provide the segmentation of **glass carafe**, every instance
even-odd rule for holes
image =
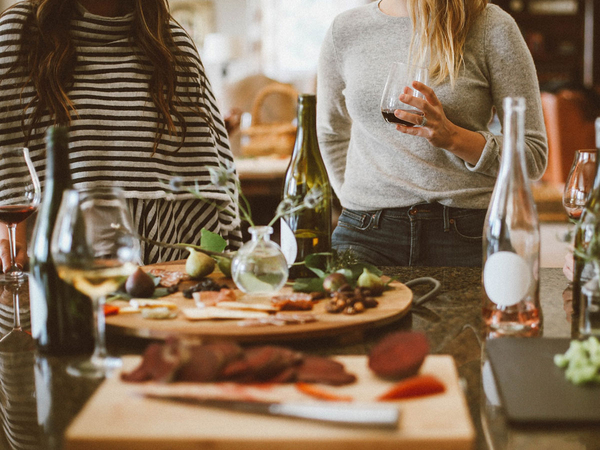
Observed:
[[[252,238],[240,248],[233,259],[231,269],[233,279],[237,287],[246,294],[259,296],[273,294],[280,290],[288,279],[288,267],[287,262],[279,246],[270,240],[270,236],[273,232],[273,228],[268,226],[257,226],[248,228]]]

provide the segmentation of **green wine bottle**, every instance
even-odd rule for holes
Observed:
[[[315,193],[314,189],[319,189],[322,194],[322,201],[315,207],[306,207],[286,216],[281,219],[281,235],[280,239],[281,247],[289,266],[290,278],[310,277],[315,275],[303,263],[306,257],[312,253],[331,252],[331,186],[319,148],[316,129],[316,96],[311,94],[300,94],[298,98],[297,121],[297,131],[294,149],[286,174],[283,191],[283,200],[295,204],[303,203],[309,191]]]
[[[576,226],[574,242],[574,249],[573,296],[573,300],[572,305],[574,313],[572,320],[573,327],[572,334],[573,337],[578,337],[578,323],[582,298],[581,293],[583,286],[594,277],[594,267],[589,257],[599,257],[596,255],[592,254],[598,250],[600,239],[600,177],[599,162],[598,158],[596,163],[597,167],[592,191],[588,199]],[[595,121],[596,143],[596,147],[600,152],[600,117]],[[587,254],[587,258],[582,257]]]
[[[50,248],[53,226],[56,220],[62,197],[63,191],[72,187],[69,165],[68,133],[66,127],[51,127],[46,134],[46,167],[43,197],[36,221],[32,239],[29,283],[31,310],[32,336],[35,338],[38,350],[41,354],[58,355],[92,353],[94,345],[93,310],[91,300],[71,286],[60,279],[53,262]]]

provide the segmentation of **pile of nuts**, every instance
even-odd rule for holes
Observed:
[[[378,302],[373,296],[370,289],[361,287],[351,288],[350,284],[344,284],[337,290],[329,293],[331,298],[325,305],[326,311],[330,313],[341,313],[349,315],[352,315],[364,312],[365,309],[377,307]]]

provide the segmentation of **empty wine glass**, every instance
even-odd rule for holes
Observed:
[[[597,149],[584,149],[576,151],[570,171],[566,181],[563,193],[563,206],[570,219],[575,220],[579,219],[591,192],[596,172],[596,167]]]
[[[109,375],[111,371],[121,365],[120,358],[108,356],[106,348],[104,306],[106,296],[117,289],[137,268],[139,260],[139,243],[133,229],[123,191],[117,188],[94,188],[79,190],[68,190],[64,192],[53,234],[51,246],[52,254],[58,273],[61,278],[92,299],[95,318],[95,349],[91,359],[70,365],[67,370],[71,375],[94,378],[99,378]]]
[[[409,127],[419,127],[424,113],[415,107],[400,101],[399,96],[403,94],[411,95],[425,100],[424,94],[412,88],[412,81],[418,81],[427,85],[428,83],[428,69],[409,63],[397,62],[393,63],[387,78],[381,101],[381,112],[384,118],[388,123],[395,124],[400,124]],[[402,120],[395,116],[394,110],[401,110],[420,116],[413,122]]]
[[[41,190],[40,183],[27,148],[17,147],[0,147],[0,219],[8,228],[9,243],[11,260],[11,267],[5,271],[4,275],[0,277],[0,282],[14,283],[24,279],[26,275],[16,263],[16,230],[17,224],[23,221],[36,211],[41,200]]]

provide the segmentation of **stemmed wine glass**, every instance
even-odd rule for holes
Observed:
[[[0,278],[0,282],[9,283],[14,283],[26,278],[26,275],[16,263],[16,230],[17,224],[23,221],[36,211],[41,201],[41,190],[40,183],[27,148],[15,147],[1,147],[0,152],[0,222],[5,223],[8,229],[11,262],[11,266]]]
[[[570,171],[566,181],[562,200],[564,208],[569,218],[575,221],[580,218],[588,198],[591,192],[596,172],[596,167],[597,149],[584,149],[576,151]]]
[[[0,297],[7,297],[11,298],[13,306],[13,328],[0,339],[0,353],[5,352],[9,352],[30,351],[35,349],[34,341],[31,335],[22,329],[20,313],[20,295],[27,295],[28,288],[27,283],[21,282],[4,284],[1,288],[2,290]]]
[[[396,62],[393,63],[387,78],[381,101],[381,112],[386,122],[393,124],[400,124],[408,127],[421,126],[420,123],[415,123],[402,120],[395,116],[394,110],[402,110],[423,118],[424,113],[415,107],[400,101],[398,97],[402,94],[411,95],[418,98],[425,99],[424,95],[420,92],[411,87],[413,81],[418,81],[424,84],[428,85],[428,70],[411,63]]]
[[[60,277],[91,298],[94,307],[95,323],[95,349],[91,359],[70,365],[66,370],[72,375],[93,378],[102,378],[121,365],[120,358],[108,356],[106,348],[104,306],[106,296],[117,289],[137,267],[139,262],[139,242],[132,226],[123,191],[117,188],[92,188],[79,190],[68,190],[64,192],[56,223],[54,227],[51,248],[53,259]]]

